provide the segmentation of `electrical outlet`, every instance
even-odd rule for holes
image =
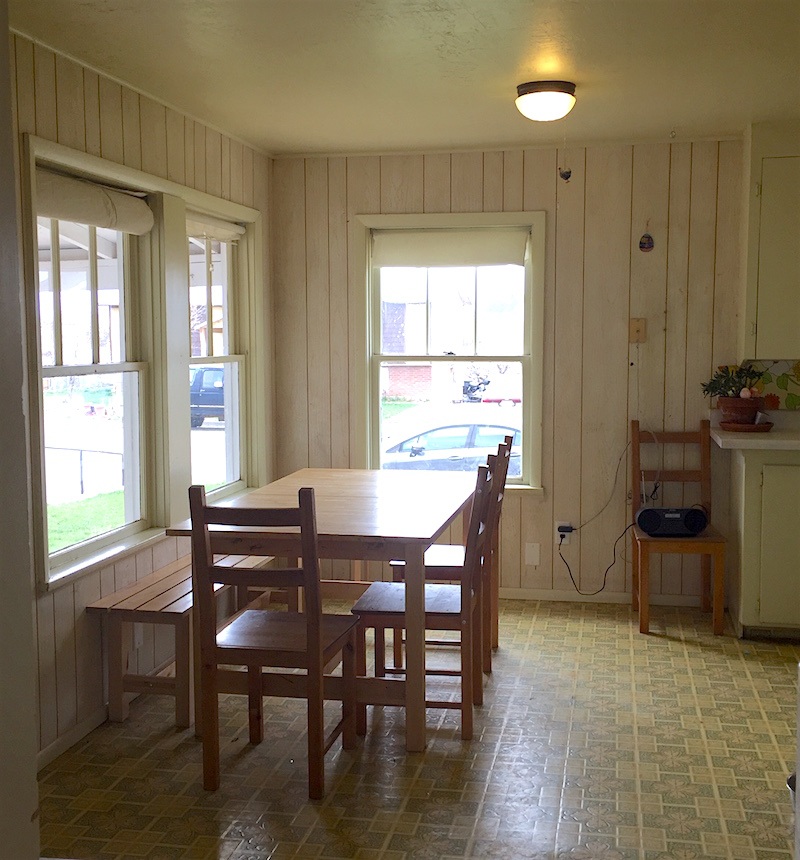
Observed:
[[[555,527],[555,543],[562,546],[570,544],[571,539],[571,532],[563,532],[559,531],[559,527],[565,527],[572,528],[571,523],[566,521],[562,522],[556,522]]]
[[[535,567],[540,564],[540,543],[525,543],[525,565]]]

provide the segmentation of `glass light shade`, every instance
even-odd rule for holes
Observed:
[[[518,96],[515,103],[519,111],[527,118],[536,121],[552,121],[562,118],[568,114],[575,104],[576,100],[574,93],[575,85],[569,82],[553,81],[525,83],[518,86]]]

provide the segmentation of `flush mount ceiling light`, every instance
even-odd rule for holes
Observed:
[[[539,81],[520,84],[517,88],[518,95],[515,102],[518,109],[523,115],[529,119],[537,121],[551,121],[559,119],[567,115],[575,104],[575,84],[567,81]]]

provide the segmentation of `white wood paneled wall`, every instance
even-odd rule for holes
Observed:
[[[585,522],[602,510],[563,550],[582,592],[597,591],[612,557],[613,542],[630,520],[628,462],[625,452],[630,419],[638,418],[645,427],[692,428],[709,412],[699,386],[716,364],[735,360],[735,330],[740,301],[739,244],[743,145],[740,141],[714,141],[404,155],[282,159],[274,162],[271,210],[277,346],[277,470],[280,475],[302,466],[346,466],[364,461],[356,447],[363,434],[355,424],[353,367],[366,356],[361,332],[353,330],[353,302],[364,301],[364,271],[348,242],[348,220],[357,214],[543,210],[547,213],[544,386],[543,497],[521,490],[508,493],[503,516],[501,577],[505,595],[579,599],[553,544],[554,521]],[[697,560],[672,557],[654,566],[652,589],[667,602],[693,602],[699,589]],[[723,454],[715,452],[715,519],[723,529],[728,515],[728,469]],[[619,599],[630,590],[630,567],[623,558],[611,569],[602,599]],[[627,344],[630,317],[647,318],[647,341],[639,346]],[[524,564],[526,543],[541,544],[540,564]],[[656,247],[646,254],[638,246],[644,232],[652,234]],[[572,169],[568,183],[559,178],[558,167]],[[621,456],[620,477],[612,496],[615,471]]]
[[[10,35],[12,82],[12,104],[18,133],[31,134],[225,199],[268,212],[269,159],[247,146],[22,37]],[[105,718],[105,702],[100,623],[85,614],[85,605],[188,552],[188,542],[171,539],[35,598],[35,617],[38,646],[38,675],[40,762],[44,763]],[[132,671],[144,671],[174,652],[171,631],[143,625],[144,645],[130,654]]]

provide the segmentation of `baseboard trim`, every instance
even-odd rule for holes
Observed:
[[[628,604],[632,601],[630,593],[602,592],[596,595],[582,595],[573,590],[558,591],[547,589],[526,589],[504,588],[500,587],[499,596],[504,599],[511,599],[554,602],[580,602],[624,604]],[[652,594],[649,599],[652,605],[683,606],[700,607],[700,597],[688,595],[668,595]]]
[[[37,754],[37,771],[42,769],[107,720],[107,707],[103,706],[60,737]]]

